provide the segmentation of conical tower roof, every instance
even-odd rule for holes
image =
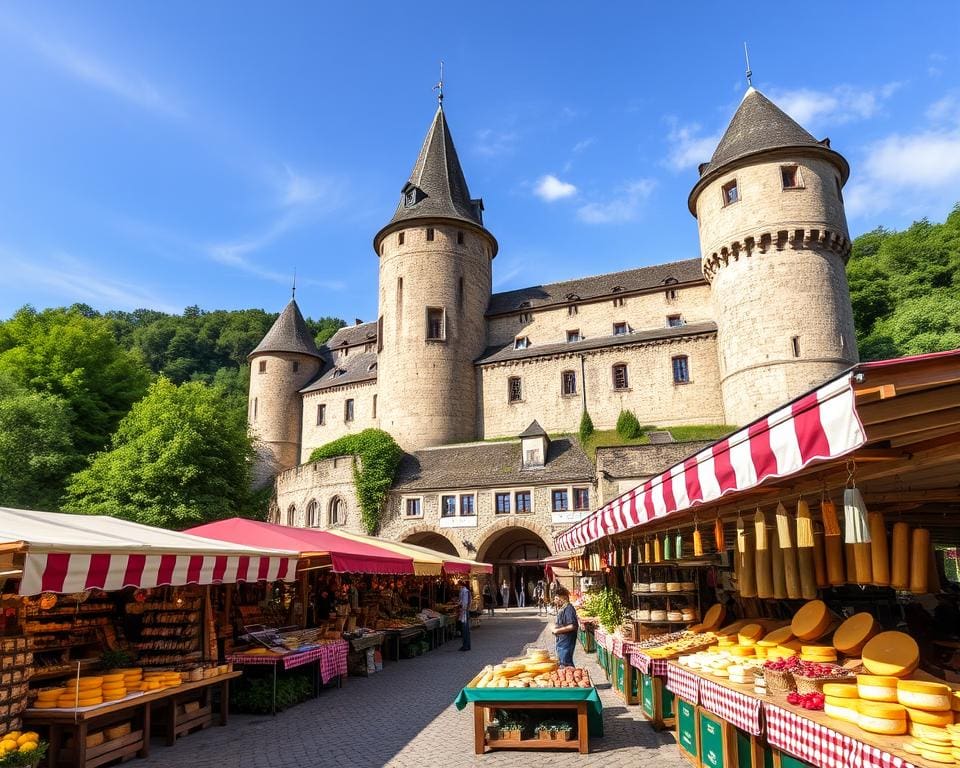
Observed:
[[[751,156],[782,149],[800,149],[828,154],[841,172],[841,183],[845,182],[849,174],[849,167],[845,159],[838,153],[830,149],[829,139],[819,141],[757,89],[750,87],[746,92],[709,162],[700,166],[700,179],[692,191],[689,200],[690,210],[695,213],[695,199],[708,180],[723,172],[725,167]]]
[[[303,317],[295,300],[291,299],[272,326],[268,332],[257,346],[248,356],[248,359],[258,354],[279,352],[303,354],[319,358],[321,356],[316,346],[312,335],[306,325]]]
[[[415,164],[408,180],[401,190],[400,201],[391,220],[375,237],[376,245],[385,230],[400,222],[422,219],[443,218],[466,222],[483,228],[483,203],[481,199],[472,199],[444,113],[442,106],[437,109]]]

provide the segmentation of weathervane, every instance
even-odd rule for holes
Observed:
[[[296,285],[296,268],[295,266],[293,271],[292,294],[292,299],[295,299]]]
[[[443,97],[444,99],[443,86],[443,62],[441,59],[440,64],[440,77],[439,82],[432,89],[438,91],[438,103],[442,108]]]
[[[750,67],[748,50],[746,41],[744,43],[744,49],[746,64],[746,76],[748,87],[752,87],[752,71]]]

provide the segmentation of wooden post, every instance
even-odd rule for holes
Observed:
[[[474,709],[475,754],[481,755],[485,753],[486,743],[484,708],[481,704],[474,702]]]

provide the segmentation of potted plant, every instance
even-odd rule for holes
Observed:
[[[501,740],[520,741],[522,738],[524,724],[514,720],[512,720],[501,724],[500,729],[500,736]]]
[[[554,740],[563,741],[569,741],[572,736],[572,724],[565,722],[561,722],[556,725],[556,729],[554,732]]]
[[[535,731],[539,740],[549,741],[553,739],[550,722],[542,722],[536,726]]]

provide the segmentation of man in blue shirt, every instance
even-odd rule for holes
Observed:
[[[554,590],[554,598],[557,611],[555,625],[552,631],[556,638],[556,644],[559,666],[574,667],[573,654],[576,642],[578,627],[578,618],[574,606],[570,603],[568,590],[563,585]]]

